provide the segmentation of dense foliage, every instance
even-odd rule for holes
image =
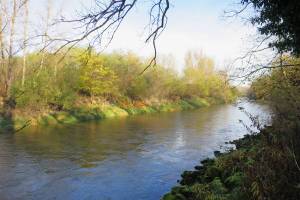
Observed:
[[[55,55],[47,53],[43,54],[33,53],[27,55],[27,60],[28,64],[25,76],[26,78],[22,86],[22,71],[16,67],[22,62],[22,58],[14,57],[16,75],[13,80],[12,95],[15,100],[15,112],[17,115],[38,116],[51,112],[72,112],[81,108],[92,109],[105,105],[115,105],[129,112],[136,112],[135,107],[141,108],[145,105],[152,106],[153,104],[158,105],[165,103],[180,103],[182,107],[198,106],[206,102],[211,103],[224,103],[233,101],[237,96],[237,91],[228,82],[226,73],[217,71],[212,60],[202,54],[189,53],[186,59],[186,64],[184,72],[181,76],[172,68],[166,65],[158,65],[141,74],[142,70],[147,66],[148,61],[141,58],[132,53],[125,53],[97,54],[95,51],[75,48],[65,56],[63,60],[60,59],[64,52]],[[188,101],[190,105],[183,103],[183,100]]]
[[[262,35],[268,36],[275,36],[275,40],[270,44],[271,47],[275,47],[281,52],[291,52],[296,55],[300,55],[300,1],[296,0],[242,0],[241,2],[245,5],[252,4],[254,8],[257,12],[251,20],[253,24],[257,25],[258,29]]]

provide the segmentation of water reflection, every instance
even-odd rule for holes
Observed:
[[[227,141],[241,137],[247,130],[237,122],[242,119],[245,124],[249,124],[249,119],[236,107],[229,105],[223,105],[192,111],[139,116],[120,119],[114,119],[98,122],[43,128],[31,128],[15,135],[0,135],[0,199],[126,199],[157,199],[174,185],[183,170],[190,169],[201,159],[212,155],[214,150],[218,149]],[[254,114],[260,113],[267,117],[268,112],[264,106],[242,102],[242,106]]]

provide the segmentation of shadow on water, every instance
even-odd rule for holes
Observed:
[[[192,169],[200,160],[208,156],[212,156],[214,150],[218,150],[227,141],[241,137],[246,133],[245,128],[238,123],[240,119],[249,124],[249,120],[238,108],[231,105],[223,105],[191,111],[172,113],[165,113],[124,118],[72,125],[49,127],[35,127],[27,128],[15,135],[0,135],[0,199],[126,199],[157,199],[172,187],[180,177],[180,173],[184,170]],[[244,107],[253,113],[269,113],[264,107],[253,103],[244,103]]]

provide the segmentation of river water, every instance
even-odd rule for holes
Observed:
[[[222,105],[190,111],[137,116],[118,119],[103,120],[103,121],[51,127],[30,127],[14,135],[0,135],[0,200],[34,199],[81,200],[85,199],[110,200],[157,200],[173,186],[177,183],[181,173],[185,170],[192,170],[194,166],[198,164],[201,159],[212,157],[215,150],[226,149],[225,142],[242,137],[248,131],[238,120],[242,120],[245,125],[251,124],[247,116],[237,108],[241,106],[254,115],[260,115],[262,120],[267,119],[269,115],[267,107],[253,103],[241,102],[237,105]]]

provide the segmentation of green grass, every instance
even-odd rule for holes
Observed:
[[[65,124],[70,124],[78,122],[77,118],[68,112],[56,112],[58,113],[54,113],[53,116],[57,121],[58,123]]]
[[[45,115],[41,116],[38,120],[38,124],[47,126],[48,125],[52,125],[58,123],[58,122],[55,117],[50,114]]]
[[[40,125],[45,126],[57,124],[72,124],[80,122],[92,121],[103,120],[101,119],[120,117],[125,117],[129,115],[136,115],[156,113],[163,112],[171,112],[185,110],[194,109],[202,107],[209,106],[209,105],[205,99],[198,98],[198,99],[185,100],[181,100],[176,102],[169,102],[161,104],[151,105],[146,105],[138,107],[131,106],[124,108],[118,106],[114,104],[109,105],[89,107],[87,106],[78,107],[74,107],[68,110],[62,111],[53,111],[49,113],[44,113],[37,117],[31,117],[27,115],[26,116],[18,115],[14,117],[14,124],[15,128],[21,127],[29,121],[31,121],[31,125]],[[0,119],[0,127],[5,127],[6,125],[5,121]]]
[[[210,106],[210,102],[209,104],[208,101],[206,99],[202,98],[195,98],[187,100],[188,103],[197,108],[205,107]]]
[[[110,118],[119,117],[123,117],[128,116],[128,112],[127,112],[123,109],[114,105],[108,105],[110,106],[106,106],[101,109],[101,113],[103,114],[104,118]]]

